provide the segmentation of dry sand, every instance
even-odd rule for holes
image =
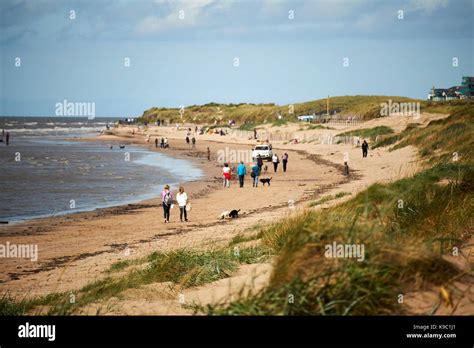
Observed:
[[[239,233],[247,233],[253,226],[271,224],[302,209],[308,209],[308,202],[322,196],[344,191],[353,194],[327,204],[331,205],[351,197],[373,183],[390,181],[411,175],[420,169],[415,148],[407,147],[389,153],[386,148],[372,150],[364,160],[358,147],[341,144],[325,145],[312,143],[294,144],[273,141],[274,151],[281,155],[286,151],[289,155],[288,171],[275,173],[269,164],[267,177],[273,177],[271,186],[253,188],[248,176],[244,188],[239,188],[234,174],[230,188],[223,188],[221,181],[221,163],[216,162],[218,150],[249,150],[255,142],[244,137],[233,136],[199,135],[195,150],[185,143],[186,130],[169,127],[149,127],[144,130],[134,129],[135,135],[130,134],[132,127],[122,127],[114,130],[115,135],[104,135],[88,140],[117,144],[121,142],[142,144],[155,151],[163,151],[171,156],[188,159],[205,171],[205,178],[195,182],[185,183],[192,205],[188,223],[179,223],[179,209],[171,209],[171,224],[164,224],[159,198],[136,204],[37,220],[10,226],[0,226],[0,243],[39,244],[39,262],[19,259],[4,259],[0,261],[0,288],[2,292],[6,290],[17,296],[39,296],[54,292],[74,291],[93,281],[106,277],[106,271],[114,262],[146,256],[154,251],[165,251],[181,248],[207,248],[226,244]],[[120,299],[113,298],[106,303],[93,304],[81,309],[82,314],[185,314],[192,313],[178,302],[177,293],[166,284],[160,283],[126,291]],[[182,291],[187,303],[196,302],[203,304],[227,301],[241,291],[257,291],[264,286],[271,273],[271,264],[243,266],[234,276],[203,286]],[[382,124],[401,130],[400,124],[412,123],[412,118],[395,117],[367,122],[363,127],[333,126],[338,130],[321,130],[303,131],[297,126],[283,127],[279,130],[313,135],[333,133],[358,128],[367,128]],[[170,149],[154,149],[154,136],[165,135],[170,139]],[[219,220],[222,211],[241,208],[240,218],[233,220]],[[342,176],[342,164],[345,151],[349,155],[350,177]],[[419,122],[426,124],[430,119],[442,117],[438,115],[423,115]],[[206,147],[211,148],[211,162],[206,159]],[[295,202],[295,209],[288,208],[290,199]],[[151,135],[150,143],[145,142],[146,133]]]

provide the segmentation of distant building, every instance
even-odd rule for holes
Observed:
[[[474,98],[474,77],[469,77],[466,76],[462,77],[462,85],[459,91],[460,95],[462,99],[470,98]]]
[[[459,86],[455,86],[447,89],[443,88],[440,88],[436,89],[433,85],[433,87],[430,94],[428,94],[428,100],[438,101],[442,101],[459,99],[460,97],[459,91],[461,87]]]
[[[462,77],[462,86],[455,86],[448,88],[437,88],[433,87],[428,95],[428,100],[437,101],[443,101],[461,99],[474,98],[474,77]]]

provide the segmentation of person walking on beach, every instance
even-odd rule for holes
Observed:
[[[230,169],[227,163],[225,163],[223,169],[223,187],[230,187],[230,181],[231,177],[230,173]]]
[[[277,154],[275,153],[274,155],[273,153],[272,160],[275,174],[277,171],[278,166],[279,162],[279,159]]]
[[[180,221],[183,222],[183,214],[184,216],[184,221],[188,223],[186,207],[188,203],[188,197],[185,191],[183,186],[180,186],[178,194],[177,192],[176,198],[180,211]]]
[[[164,137],[161,137],[160,146],[160,148],[164,148]]]
[[[369,148],[368,144],[365,139],[362,144],[362,151],[364,159],[366,157],[367,157],[368,152],[368,148]]]
[[[211,156],[211,152],[208,146],[207,149],[207,160],[210,161]]]
[[[169,146],[168,142],[168,138],[166,136],[164,139],[164,148],[168,148]]]
[[[192,147],[195,148],[196,143],[196,139],[193,135],[191,142],[192,140]]]
[[[349,167],[347,161],[345,162],[344,163],[343,175],[348,176],[349,176]]]
[[[286,172],[288,160],[288,156],[289,157],[287,153],[283,153],[285,154],[282,157],[282,159],[283,171]]]
[[[6,132],[6,145],[8,146],[9,145],[10,133],[8,132]]]
[[[173,195],[172,197],[172,192],[170,191],[170,187],[169,185],[165,185],[163,190],[161,194],[162,203],[164,214],[164,221],[165,223],[169,223],[170,215],[170,211],[172,203]]]
[[[253,187],[257,187],[258,185],[259,178],[260,172],[260,168],[257,163],[254,163],[254,165],[252,168],[251,176],[253,179]]]
[[[259,154],[257,157],[257,165],[259,169],[260,172],[263,165],[263,160]]]
[[[155,138],[155,148],[158,148],[158,138]]]
[[[237,169],[239,180],[240,189],[241,188],[243,188],[244,184],[244,179],[247,172],[246,173],[246,168],[243,161],[241,161]]]
[[[189,136],[186,136],[186,142],[189,146],[190,142]]]

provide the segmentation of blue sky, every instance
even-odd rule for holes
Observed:
[[[447,87],[460,84],[461,76],[473,75],[474,50],[473,45],[474,0],[289,0],[233,1],[199,0],[178,1],[126,0],[1,0],[0,5],[1,16],[0,29],[0,115],[54,115],[56,103],[66,100],[73,102],[95,102],[97,116],[136,116],[152,106],[174,107],[213,102],[236,103],[242,102],[287,104],[322,98],[328,95],[398,95],[424,99],[432,86]],[[16,57],[21,58],[21,66],[15,66]],[[343,58],[348,58],[349,66],[343,67]],[[124,66],[126,57],[130,59],[130,67]],[[453,57],[458,59],[458,67],[453,66]],[[70,19],[71,11],[75,11],[75,19]],[[239,66],[234,66],[235,58],[239,58]]]

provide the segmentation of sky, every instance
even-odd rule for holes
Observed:
[[[462,76],[474,76],[474,0],[237,0],[194,0],[180,1],[146,0],[0,0],[0,116],[38,116],[55,115],[56,104],[65,101],[95,103],[96,116],[127,117],[139,116],[150,107],[179,107],[213,102],[228,103],[274,103],[282,105],[341,95],[375,95],[404,96],[425,99],[432,86],[439,88],[460,85]]]

